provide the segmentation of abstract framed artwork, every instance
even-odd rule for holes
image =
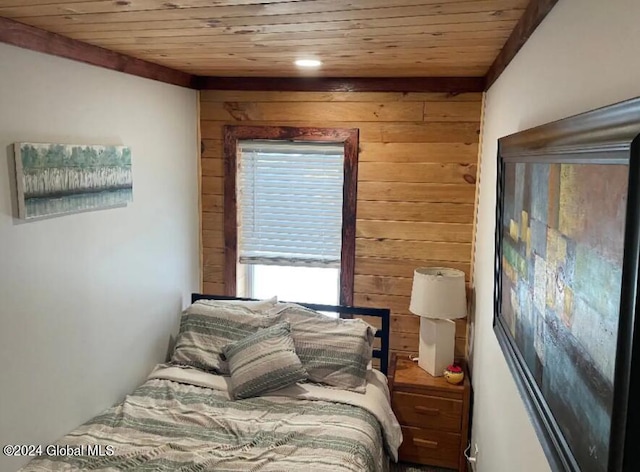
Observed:
[[[602,472],[638,470],[633,448],[640,432],[639,393],[638,326],[636,322],[640,234],[640,98],[607,107],[508,136],[499,140],[496,221],[495,298],[494,330],[553,470]]]
[[[14,148],[18,205],[18,216],[22,219],[34,219],[71,213],[123,206],[132,200],[133,186],[130,148],[123,146],[91,145],[48,144],[23,142],[14,144]]]

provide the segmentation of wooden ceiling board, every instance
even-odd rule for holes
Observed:
[[[407,35],[430,35],[437,36],[458,33],[467,33],[479,31],[500,32],[506,31],[511,32],[516,24],[516,20],[502,19],[498,21],[486,22],[471,22],[427,25],[405,26],[400,29],[396,27],[382,27],[324,31],[323,30],[302,32],[274,32],[246,31],[235,34],[223,34],[212,28],[172,29],[150,29],[138,31],[133,35],[127,30],[77,32],[72,34],[75,39],[86,41],[92,39],[101,40],[118,39],[133,42],[141,40],[153,41],[157,38],[185,38],[189,37],[206,38],[216,36],[214,41],[232,43],[250,41],[259,41],[271,39],[326,38],[339,37],[346,38],[370,38],[391,36],[400,37]]]
[[[158,41],[146,44],[127,44],[109,43],[108,47],[119,52],[128,53],[140,51],[149,52],[173,53],[177,54],[205,49],[209,52],[247,53],[267,51],[271,48],[276,47],[282,52],[298,52],[300,47],[304,46],[319,51],[335,51],[336,47],[341,47],[340,52],[351,51],[373,50],[377,51],[403,47],[403,53],[407,53],[411,47],[421,52],[425,49],[415,47],[416,41],[423,39],[410,36],[402,39],[391,39],[375,38],[371,41],[355,40],[349,41],[346,47],[344,40],[339,38],[290,40],[266,41],[259,43],[208,43],[201,40],[196,42],[188,41]],[[492,52],[502,45],[508,36],[496,37],[489,35],[476,34],[465,38],[430,38],[427,50],[438,48],[443,50],[453,48],[469,50],[478,47],[490,48]]]
[[[454,63],[467,56],[475,57],[484,55],[490,58],[495,57],[495,48],[488,46],[479,46],[459,47],[455,46],[435,47],[428,49],[404,49],[401,54],[394,55],[394,51],[387,48],[373,49],[369,45],[368,49],[356,48],[349,48],[336,51],[336,47],[326,47],[322,48],[314,47],[309,49],[313,55],[321,55],[325,60],[330,61],[334,64],[358,59],[362,55],[366,55],[366,63],[375,62],[375,58],[382,58],[386,62],[391,57],[401,62],[404,59],[429,61],[435,59],[441,59],[451,62],[454,55],[455,57]],[[240,51],[219,49],[211,50],[204,48],[174,48],[172,49],[150,50],[145,49],[141,52],[148,57],[167,57],[175,52],[177,57],[184,59],[197,58],[213,58],[217,59],[236,58],[252,61],[257,61],[263,59],[271,59],[270,65],[283,62],[282,58],[276,61],[270,58],[274,57],[271,52],[262,48],[255,48]],[[295,55],[298,49],[294,47],[284,47],[279,50],[287,56]],[[285,57],[284,63],[288,62]]]
[[[370,10],[372,15],[382,17],[403,16],[413,7],[426,8],[421,14],[443,13],[445,9],[451,12],[473,12],[488,8],[494,10],[513,7],[513,2],[502,3],[498,0],[401,0],[391,3],[387,0],[365,0],[347,1],[325,0],[287,0],[273,1],[249,0],[246,4],[230,1],[217,2],[210,0],[185,0],[174,2],[160,2],[156,0],[124,0],[120,6],[118,0],[82,1],[62,4],[60,2],[31,6],[17,6],[7,7],[0,3],[0,14],[10,16],[15,19],[27,17],[48,17],[55,22],[64,17],[71,21],[77,20],[81,14],[86,22],[99,23],[106,21],[164,21],[169,19],[230,17],[265,17],[270,16],[318,13],[336,15],[342,12],[363,12],[358,14],[368,16],[365,12]],[[390,10],[381,14],[374,11],[380,9]]]
[[[352,37],[345,41],[345,37],[341,35],[328,35],[322,38],[310,38],[301,34],[299,39],[283,36],[279,39],[268,39],[259,41],[245,41],[241,42],[227,41],[207,41],[206,38],[195,36],[165,37],[150,38],[146,37],[132,39],[128,38],[112,38],[102,39],[101,43],[106,47],[113,48],[156,49],[164,47],[202,47],[232,49],[243,49],[249,47],[261,48],[291,45],[310,46],[321,46],[329,44],[345,46],[354,44],[385,45],[395,44],[402,46],[427,42],[429,46],[442,45],[461,45],[466,42],[478,40],[483,41],[497,41],[502,43],[509,35],[509,30],[503,30],[501,34],[491,31],[463,32],[456,32],[436,35],[426,34],[403,35],[392,37],[381,36],[371,37]]]
[[[166,0],[62,0],[0,0],[0,16],[140,59],[195,75],[289,77],[309,76],[328,77],[441,77],[454,76],[465,77],[484,76],[504,45],[526,8],[529,0]],[[294,59],[314,56],[323,61],[323,67],[310,73],[303,73],[293,65]]]
[[[242,41],[244,35],[272,33],[340,32],[358,30],[365,31],[377,28],[393,28],[400,34],[412,27],[425,28],[440,25],[486,22],[491,22],[497,17],[493,11],[471,13],[422,16],[416,16],[405,18],[373,19],[349,21],[330,21],[252,25],[222,26],[209,20],[178,20],[146,22],[107,23],[91,24],[76,24],[53,26],[48,26],[43,29],[66,35],[75,39],[75,33],[95,33],[97,37],[101,32],[114,31],[133,37],[144,34],[150,28],[177,32],[181,35],[190,35],[197,34],[209,36],[213,42],[216,36],[230,36],[235,37],[237,41]],[[508,10],[499,15],[500,20],[512,20],[515,25],[521,14],[521,10]],[[26,23],[26,19],[21,19],[20,22]]]
[[[466,13],[446,13],[434,15],[414,15],[406,17],[339,19],[330,19],[317,15],[297,15],[259,18],[255,19],[243,17],[223,19],[191,18],[155,21],[139,21],[92,23],[70,22],[51,24],[41,24],[40,18],[44,19],[49,17],[38,17],[20,18],[21,22],[60,33],[70,33],[94,31],[129,31],[131,35],[135,31],[142,31],[150,29],[175,29],[179,30],[198,29],[206,29],[212,34],[224,35],[233,34],[239,35],[255,33],[322,31],[334,31],[383,27],[390,27],[400,29],[405,27],[474,22],[491,22],[497,19],[518,21],[523,10],[507,10],[497,14],[493,10]],[[316,21],[301,21],[313,17]]]
[[[310,0],[299,2],[291,2],[274,4],[222,7],[187,8],[97,13],[68,13],[60,15],[13,17],[15,19],[21,18],[35,26],[42,26],[72,24],[89,24],[164,21],[192,19],[200,19],[216,25],[225,26],[304,23],[312,22],[404,18],[414,16],[428,16],[482,12],[510,9],[515,0],[475,0],[469,1],[441,0],[437,3],[432,3],[428,0],[423,0],[417,5],[395,6],[385,6],[383,0],[367,0],[366,8],[344,9],[350,3],[331,0]],[[6,14],[0,7],[0,13],[6,16],[11,14],[9,10]],[[383,6],[372,8],[374,3]]]
[[[157,0],[136,0],[124,2],[120,1],[115,9],[113,3],[120,0],[61,0],[57,1],[51,0],[4,0],[0,6],[4,8],[9,7],[27,7],[34,6],[38,7],[38,11],[45,11],[44,8],[50,6],[57,6],[72,7],[76,4],[102,4],[108,6],[108,11],[122,11],[129,8],[138,9],[142,8],[146,5],[148,9],[174,8],[168,5],[182,5],[178,7],[185,7],[188,5],[196,5],[200,4],[205,6],[226,5],[245,5],[265,3],[281,3],[300,0],[188,0],[177,2],[163,2],[162,4]]]

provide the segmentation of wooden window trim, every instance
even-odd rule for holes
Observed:
[[[342,247],[340,274],[340,305],[353,305],[354,289],[355,239],[359,137],[359,129],[299,127],[251,126],[238,126],[226,125],[223,130],[224,136],[223,148],[224,166],[224,277],[225,296],[236,296],[237,282],[238,239],[237,228],[237,198],[236,189],[238,141],[251,139],[291,140],[315,142],[342,142],[344,146],[344,169]]]

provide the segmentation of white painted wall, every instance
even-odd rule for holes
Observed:
[[[143,381],[154,364],[164,360],[169,340],[189,293],[198,288],[197,101],[194,91],[0,44],[0,444],[48,444],[119,400]],[[7,146],[18,141],[129,145],[133,151],[134,201],[128,207],[71,215],[25,224],[12,218]],[[0,457],[0,471],[16,470],[23,460]]]
[[[549,467],[492,329],[493,305],[493,275],[497,138],[551,121],[638,96],[640,91],[640,35],[637,20],[640,16],[640,3],[636,0],[560,0],[487,94],[484,124],[475,267],[476,300],[473,380],[475,397],[473,425],[473,439],[479,446],[478,472],[545,472]]]

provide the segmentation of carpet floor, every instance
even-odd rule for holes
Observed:
[[[389,472],[455,472],[454,470],[422,465],[403,462],[397,463],[390,462],[390,467]]]

